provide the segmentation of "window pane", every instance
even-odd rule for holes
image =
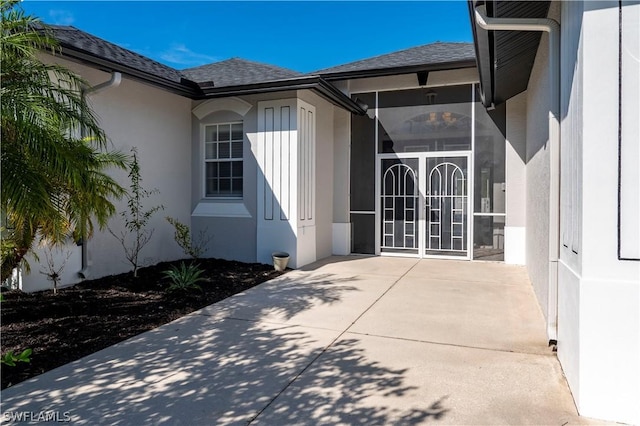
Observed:
[[[215,143],[205,143],[205,158],[208,159],[216,159],[217,157],[217,144]]]
[[[227,123],[205,126],[204,157],[205,162],[204,181],[205,197],[243,197],[243,152],[244,148],[243,139],[243,123]]]
[[[242,140],[243,138],[243,125],[240,123],[236,124],[233,124],[232,127],[232,137],[231,135],[232,140]]]
[[[206,126],[205,129],[205,140],[206,142],[215,141],[217,140],[217,126]]]
[[[220,162],[219,165],[219,176],[227,178],[227,177],[231,177],[231,162]]]
[[[232,172],[233,177],[242,177],[243,175],[243,162],[239,161],[235,161],[237,162],[233,162],[233,174]]]
[[[242,195],[243,191],[243,179],[241,178],[236,178],[232,180],[233,188],[233,195]]]
[[[218,175],[218,163],[212,162],[206,164],[206,176],[208,179],[211,178],[216,178]]]
[[[230,194],[231,184],[231,179],[221,178],[219,181],[220,195],[226,194]]]
[[[220,142],[218,145],[218,158],[223,159],[230,158],[230,143],[228,142]]]
[[[206,182],[206,196],[212,196],[216,195],[218,191],[217,184],[217,179],[207,179]]]
[[[221,141],[229,141],[230,139],[230,126],[229,124],[225,124],[223,125],[219,125],[218,128],[218,140]]]
[[[231,157],[234,158],[242,158],[243,156],[243,143],[241,142],[233,142],[232,145],[232,150]]]

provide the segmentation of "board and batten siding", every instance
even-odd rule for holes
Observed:
[[[288,171],[292,161],[292,151],[295,156],[295,151],[291,145],[292,134],[291,127],[291,107],[287,105],[278,107],[265,107],[261,119],[263,123],[263,135],[264,141],[259,148],[261,152],[261,162],[263,173],[260,193],[263,203],[263,220],[267,221],[274,220],[288,221],[290,214],[291,175]]]
[[[298,172],[299,187],[298,208],[298,216],[300,221],[307,225],[313,225],[315,217],[314,211],[315,197],[315,112],[315,108],[312,110],[305,105],[300,105],[298,114],[299,120],[298,141],[299,145]]]
[[[258,212],[257,235],[257,262],[271,263],[272,252],[284,251],[290,254],[290,266],[299,267],[316,260],[315,229],[315,107],[301,100],[295,98],[291,99],[258,102]]]

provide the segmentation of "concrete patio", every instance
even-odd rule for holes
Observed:
[[[79,424],[110,424],[119,425],[168,424],[202,425],[223,424],[287,425],[292,424],[547,424],[593,424],[590,420],[578,416],[558,361],[547,344],[543,320],[523,268],[501,264],[380,257],[334,257],[290,273],[173,322],[3,391],[1,422],[8,423],[20,413],[51,413]]]

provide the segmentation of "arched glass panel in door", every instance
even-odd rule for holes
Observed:
[[[468,246],[468,198],[467,157],[432,157],[426,159],[427,186],[425,203],[426,213],[426,234],[425,255],[435,255],[467,256]]]
[[[418,159],[406,159],[383,159],[381,163],[381,198],[380,202],[382,218],[381,241],[381,251],[389,253],[418,253],[419,239],[419,201],[418,178]]]

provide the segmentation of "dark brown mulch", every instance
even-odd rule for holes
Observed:
[[[18,354],[27,347],[33,350],[30,363],[18,363],[14,368],[2,364],[1,379],[1,389],[5,388],[102,349],[133,336],[166,323],[282,274],[273,270],[272,265],[252,264],[214,259],[204,259],[198,261],[207,281],[199,283],[202,291],[195,290],[187,292],[166,293],[170,281],[161,273],[181,261],[161,263],[157,265],[140,269],[136,279],[129,273],[84,282],[76,286],[59,290],[57,296],[51,291],[43,291],[29,294],[13,291],[3,293],[4,299],[0,304],[1,318],[1,354],[11,350]]]

